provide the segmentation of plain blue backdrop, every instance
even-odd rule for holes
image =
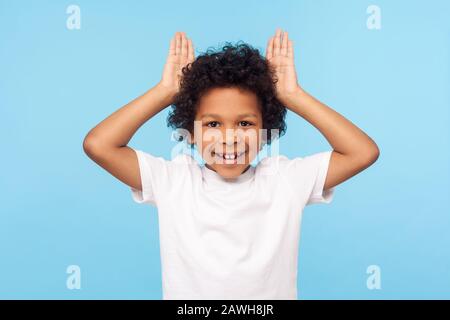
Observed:
[[[352,121],[376,141],[381,151],[378,161],[365,171],[338,186],[332,204],[308,206],[304,212],[300,245],[298,286],[300,299],[450,299],[450,176],[449,116],[450,106],[450,1],[372,1],[356,0],[334,1],[235,1],[11,1],[0,0],[0,111],[1,127],[0,298],[43,299],[162,299],[157,208],[134,203],[129,188],[90,160],[82,151],[82,141],[89,130],[114,111],[143,93],[159,81],[171,38],[176,31],[185,31],[193,40],[197,55],[226,41],[245,41],[264,52],[268,40],[278,26],[287,30],[295,45],[295,61],[300,84],[310,93]],[[280,140],[280,152],[290,157],[303,156],[331,148],[320,132],[289,110],[287,121],[288,131]],[[165,122],[169,109],[165,109],[142,127],[130,142],[131,146],[168,159],[174,143]],[[81,8],[81,30],[68,30],[66,8],[73,3]],[[81,269],[81,290],[68,290],[66,267],[77,264]],[[369,30],[365,24],[369,16],[365,9],[373,4],[381,8],[381,30]],[[366,285],[369,265],[378,265],[381,271],[381,289],[369,290]]]

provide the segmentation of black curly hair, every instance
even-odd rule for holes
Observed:
[[[182,128],[193,135],[194,122],[197,110],[197,105],[201,97],[209,90],[213,88],[220,88],[235,87],[255,93],[260,103],[263,122],[263,129],[267,129],[267,135],[264,142],[270,144],[275,139],[285,134],[287,128],[285,123],[286,109],[276,97],[275,83],[278,81],[273,70],[269,65],[266,59],[262,57],[259,51],[248,44],[239,41],[234,45],[228,42],[219,50],[209,47],[205,53],[197,57],[194,61],[183,68],[179,91],[174,98],[172,109],[167,118],[167,125],[174,129]],[[271,129],[278,129],[276,137],[272,135]],[[184,140],[185,136],[178,136],[178,141]]]

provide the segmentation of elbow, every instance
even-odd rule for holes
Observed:
[[[359,171],[363,170],[370,166],[376,162],[380,155],[380,151],[378,147],[375,142],[371,141],[371,143],[364,145],[358,147],[350,157],[352,162],[355,167],[359,169]]]
[[[380,155],[380,150],[377,144],[373,141],[372,142],[372,146],[370,151],[369,152],[370,157],[369,157],[371,161],[371,164],[377,161]]]
[[[99,146],[99,145],[95,138],[89,134],[84,138],[82,146],[84,153],[90,157],[91,158],[93,158],[96,153],[98,152]]]
[[[364,167],[368,167],[375,163],[378,159],[380,155],[380,150],[376,143],[372,141],[370,145],[365,148],[364,149],[362,153],[361,151],[361,160]]]

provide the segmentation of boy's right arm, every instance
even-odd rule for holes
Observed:
[[[83,142],[83,148],[86,154],[95,162],[118,179],[128,185],[137,189],[141,190],[141,183],[138,162],[136,154],[134,150],[127,146],[128,142],[139,128],[152,117],[166,107],[171,104],[173,93],[158,84],[144,94],[120,109],[116,111],[88,132]]]
[[[142,95],[116,111],[90,130],[83,142],[83,148],[86,154],[95,162],[118,179],[134,189],[142,190],[138,159],[134,150],[127,146],[135,132],[147,121],[159,112],[171,104],[175,95],[178,91],[182,68],[194,60],[192,41],[187,39],[184,32],[177,32],[171,41],[169,53],[161,81],[155,86]]]

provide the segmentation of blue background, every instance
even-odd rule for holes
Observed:
[[[0,191],[1,197],[0,230],[0,298],[79,299],[162,299],[157,209],[132,202],[130,189],[94,163],[82,151],[82,141],[88,131],[107,116],[157,83],[160,79],[170,39],[176,31],[185,31],[193,40],[197,55],[211,46],[216,47],[226,41],[246,41],[265,53],[266,42],[278,26],[287,30],[295,45],[295,60],[300,84],[310,93],[352,121],[376,141],[381,151],[378,161],[365,171],[338,186],[332,204],[305,207],[300,245],[298,286],[300,299],[450,299],[449,125],[450,89],[450,1],[443,1],[235,1],[53,1],[2,1],[0,5],[0,132],[2,138]],[[318,130],[290,111],[287,134],[280,139],[280,151],[290,158],[332,149]],[[174,143],[165,122],[169,109],[165,109],[144,125],[131,140],[129,145],[168,159]],[[381,7],[382,30],[368,30],[366,8],[372,4]],[[81,30],[66,29],[67,8],[71,3],[81,7]],[[81,290],[68,290],[66,267],[77,264],[81,269]],[[381,267],[381,290],[369,290],[366,285],[368,265]]]

